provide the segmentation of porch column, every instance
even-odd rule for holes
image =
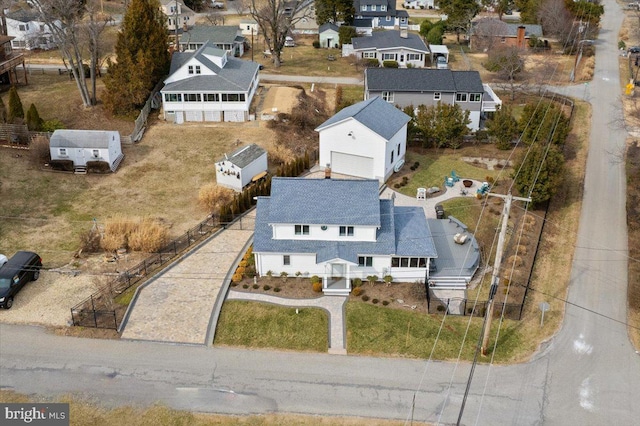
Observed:
[[[350,266],[352,266],[348,263],[346,263],[345,280],[346,278],[346,288],[350,293],[351,288],[350,275]]]

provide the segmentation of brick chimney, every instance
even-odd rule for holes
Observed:
[[[517,32],[516,47],[520,48],[524,48],[525,46],[525,26],[518,26]]]
[[[405,39],[408,38],[408,31],[407,27],[404,27],[400,29],[400,37]]]

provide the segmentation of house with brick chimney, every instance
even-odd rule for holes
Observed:
[[[486,51],[503,46],[515,47],[523,49],[530,49],[529,42],[531,38],[535,38],[540,39],[544,37],[541,25],[533,24],[507,23],[495,18],[483,18],[472,22],[469,34],[469,44],[471,49],[477,51]]]
[[[382,67],[385,61],[395,61],[400,68],[412,67],[417,68],[423,68],[425,65],[425,61],[431,52],[420,36],[414,33],[409,33],[405,30],[389,30],[385,31],[375,31],[370,36],[356,37],[352,39],[350,44],[343,44],[342,51],[342,57],[354,55],[359,59],[372,59],[377,60]]]

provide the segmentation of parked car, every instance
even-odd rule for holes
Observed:
[[[38,254],[27,251],[19,251],[0,268],[0,305],[5,309],[9,309],[12,307],[14,298],[21,289],[30,281],[36,281],[39,277],[42,264],[42,259]]]
[[[287,36],[285,40],[284,46],[287,47],[295,47],[296,45],[294,39],[291,37]]]
[[[439,69],[448,69],[448,64],[445,56],[438,56],[436,59],[436,68]]]
[[[634,46],[628,49],[628,51],[629,53],[634,54],[640,53],[640,46]]]
[[[220,1],[212,1],[211,3],[211,7],[215,9],[223,9],[224,7],[224,3]]]
[[[2,267],[6,262],[7,264],[7,260],[8,260],[6,256],[2,254],[0,254],[0,267]]]

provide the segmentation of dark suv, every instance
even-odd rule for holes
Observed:
[[[42,259],[36,253],[25,251],[19,251],[0,268],[0,304],[3,308],[8,309],[12,307],[14,297],[24,286],[28,282],[38,280],[42,263]]]

